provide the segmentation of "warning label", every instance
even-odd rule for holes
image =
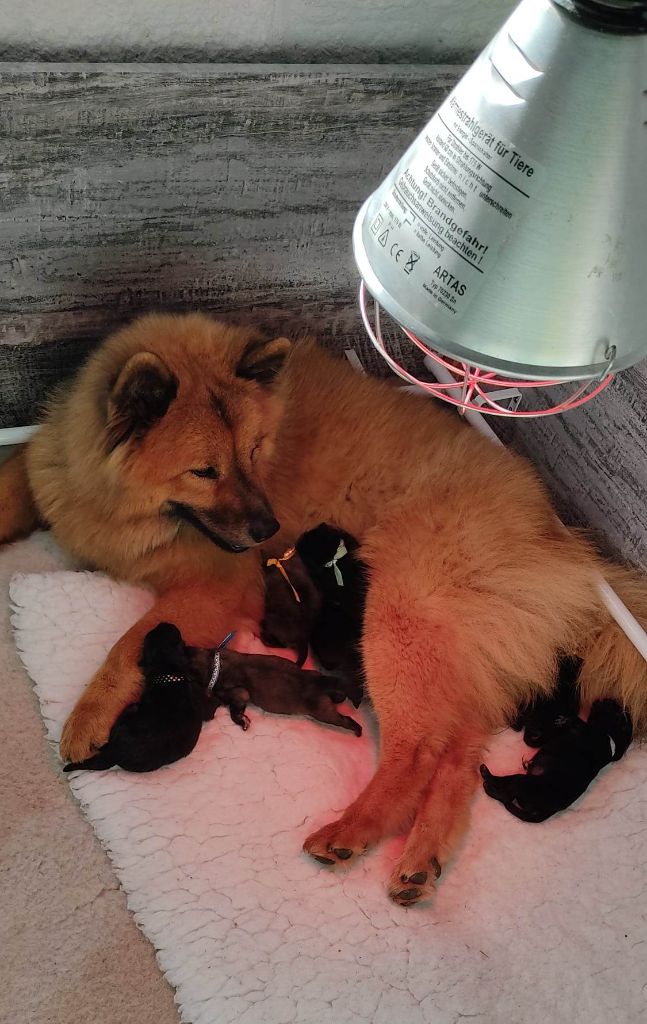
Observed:
[[[524,213],[544,179],[544,168],[474,116],[458,91],[451,95],[432,119],[397,170],[396,178],[372,226],[377,223],[382,236],[388,230],[390,239],[416,258],[403,261],[402,268],[412,282],[452,315],[458,318],[481,287],[516,219]]]

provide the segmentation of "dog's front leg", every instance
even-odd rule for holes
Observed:
[[[459,730],[441,758],[423,801],[420,805],[400,859],[393,870],[389,884],[389,894],[397,904],[410,906],[433,895],[434,883],[441,873],[441,868],[453,854],[468,824],[470,807],[477,785],[479,766],[488,736],[484,730],[474,727]]]
[[[392,834],[416,814],[438,764],[454,733],[460,713],[458,693],[460,674],[457,668],[451,631],[443,622],[420,617],[414,603],[404,605],[404,592],[397,591],[395,604],[391,596],[395,589],[391,581],[375,575],[371,583],[366,608],[363,651],[368,689],[380,725],[381,745],[379,765],[374,777],[341,817],[308,837],[303,849],[321,863],[332,865],[348,862],[385,837]]]
[[[113,723],[125,707],[137,700],[141,691],[142,679],[139,663],[144,636],[160,622],[171,622],[179,628],[185,641],[193,646],[214,647],[236,624],[235,609],[241,606],[233,587],[224,588],[214,585],[197,585],[169,590],[159,598],[151,610],[128,631],[111,650],[104,664],[91,681],[64,726],[60,744],[60,754],[65,760],[81,761],[90,756],[107,741]]]
[[[349,861],[358,854],[362,854],[381,839],[395,832],[415,811],[437,763],[438,754],[423,736],[407,734],[405,729],[411,723],[402,721],[390,728],[381,721],[382,749],[378,769],[372,780],[360,795],[347,809],[340,819],[325,826],[307,838],[303,849],[321,863],[333,865]]]

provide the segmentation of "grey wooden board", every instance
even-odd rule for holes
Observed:
[[[314,329],[333,348],[356,347],[369,370],[386,372],[364,336],[355,302],[357,280],[349,243],[355,211],[400,155],[461,72],[456,67],[183,65],[0,65],[0,426],[26,422],[52,383],[71,370],[104,332],[143,310],[205,308],[232,317],[249,317],[282,330]],[[645,373],[633,369],[590,406],[562,417],[497,426],[506,438],[532,457],[554,492],[566,519],[601,529],[611,547],[647,568],[647,514]],[[416,362],[405,342],[401,358]]]
[[[247,310],[250,306],[277,306],[319,321],[353,305],[357,278],[351,255],[351,229],[356,211],[459,76],[457,68],[149,65],[0,65],[0,134],[2,138],[0,236],[0,340],[6,344],[31,344],[63,338],[91,336],[144,309],[198,307]]]

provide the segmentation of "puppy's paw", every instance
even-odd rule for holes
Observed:
[[[65,724],[59,746],[60,755],[63,760],[76,762],[83,761],[90,757],[107,742],[113,722],[98,703],[81,701],[73,711]]]
[[[437,857],[432,857],[426,862],[419,864],[410,863],[405,854],[392,873],[388,886],[388,892],[391,899],[400,906],[410,907],[418,903],[427,901],[432,898],[435,890],[435,882],[441,874],[441,867]]]
[[[303,850],[320,863],[329,866],[347,865],[366,852],[369,845],[368,838],[345,826],[342,819],[326,826],[309,836],[303,844]]]
[[[483,781],[483,788],[486,794],[494,799],[500,799],[499,789],[499,785],[501,777],[493,775],[484,763],[479,766],[479,771]]]

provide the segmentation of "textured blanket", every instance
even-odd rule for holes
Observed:
[[[196,1024],[343,1024],[366,1021],[378,1024],[456,1024],[464,1018],[494,1024],[645,1022],[647,1018],[647,756],[638,749],[605,771],[573,809],[542,825],[523,824],[479,792],[469,834],[454,865],[445,869],[433,906],[403,909],[389,903],[383,885],[402,841],[394,838],[346,873],[332,874],[299,852],[304,836],[342,810],[372,774],[376,737],[368,711],[358,713],[366,728],[362,739],[306,720],[275,717],[250,709],[251,729],[243,734],[222,709],[206,727],[192,756],[149,776],[115,771],[74,775],[68,782],[112,861],[137,922],[156,948],[159,965],[176,990],[182,1020]],[[111,645],[151,603],[149,594],[87,572],[14,576],[11,587],[16,642],[39,699],[48,736],[55,745],[67,713]],[[508,732],[494,741],[488,760],[494,770],[518,770],[524,749],[519,736]],[[262,650],[250,636],[249,650]]]

